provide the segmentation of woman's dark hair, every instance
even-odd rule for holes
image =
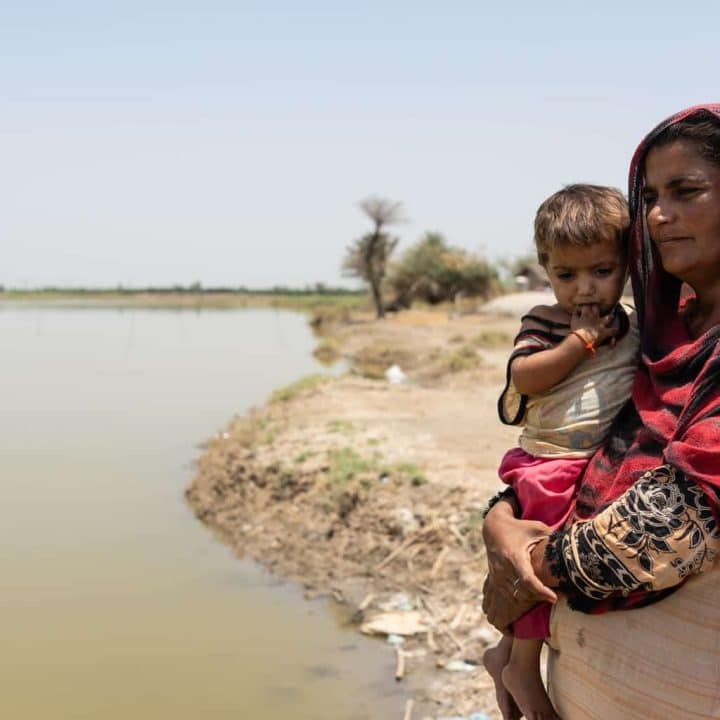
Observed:
[[[657,137],[652,140],[650,147],[654,148],[667,145],[678,140],[684,140],[695,144],[701,156],[710,163],[720,167],[720,121],[714,114],[707,112],[701,112],[691,117],[683,120],[669,126],[659,133]]]

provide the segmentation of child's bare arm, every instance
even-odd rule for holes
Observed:
[[[525,395],[535,395],[545,392],[568,376],[588,355],[588,345],[594,345],[609,337],[616,335],[617,331],[609,326],[611,317],[600,317],[596,306],[582,306],[576,310],[570,321],[571,331],[565,339],[553,348],[518,357],[512,361],[510,369],[512,380],[518,392]],[[557,312],[553,309],[540,306],[532,310],[530,315],[545,317],[550,320]],[[533,320],[524,321],[521,331],[533,327]]]
[[[528,355],[516,357],[511,364],[510,370],[513,383],[518,392],[524,395],[536,395],[547,391],[566,377],[588,356],[588,350],[582,339],[571,334],[555,347]]]

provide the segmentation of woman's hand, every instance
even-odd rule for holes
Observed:
[[[503,631],[515,620],[539,602],[556,602],[558,596],[537,578],[532,566],[530,553],[534,546],[549,536],[551,528],[540,522],[516,519],[510,502],[501,500],[490,510],[483,525],[483,536],[487,551],[489,574],[483,589],[483,609],[490,623]]]

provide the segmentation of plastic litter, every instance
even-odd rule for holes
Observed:
[[[406,381],[407,376],[399,366],[394,364],[385,371],[385,376],[388,382],[392,384],[400,384]]]
[[[369,620],[361,625],[360,630],[366,634],[379,634],[408,636],[425,633],[430,629],[430,623],[419,611],[411,611],[409,612],[388,612],[377,614]]]
[[[419,659],[423,658],[427,656],[427,652],[428,651],[421,647],[413,650],[404,650],[403,652],[406,658],[411,659]]]
[[[446,664],[445,668],[450,671],[455,672],[471,672],[477,669],[476,665],[469,663],[463,660],[451,660]]]
[[[391,633],[387,637],[387,642],[392,645],[401,645],[405,642],[405,638],[400,635]]]
[[[471,631],[469,635],[471,639],[480,641],[486,646],[496,644],[502,636],[500,632],[489,626],[479,626]]]
[[[409,611],[417,609],[415,605],[407,594],[403,593],[395,593],[384,601],[380,601],[376,604],[381,610],[389,612],[398,610],[405,611]]]
[[[402,531],[403,535],[407,535],[418,530],[419,525],[412,510],[407,507],[399,507],[392,511],[391,516],[392,520],[394,520],[398,528]]]

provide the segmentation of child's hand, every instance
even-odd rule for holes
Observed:
[[[570,330],[580,333],[587,342],[595,346],[610,338],[615,338],[618,334],[619,330],[612,326],[613,320],[613,315],[609,314],[604,317],[600,316],[598,305],[594,304],[578,305],[571,318]]]

